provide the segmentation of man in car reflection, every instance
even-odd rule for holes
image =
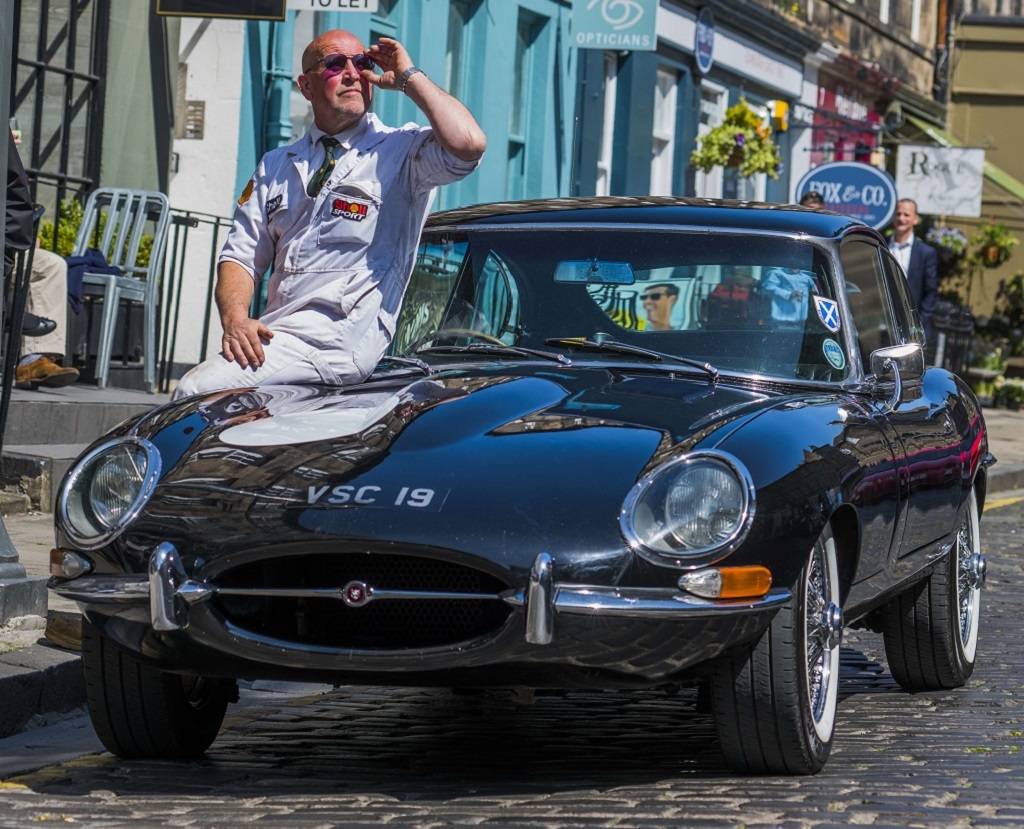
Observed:
[[[762,291],[771,299],[771,316],[774,321],[782,323],[782,327],[802,327],[807,317],[810,296],[816,288],[816,280],[811,272],[790,268],[772,268],[766,273],[762,283]]]
[[[671,319],[672,312],[679,295],[679,290],[677,286],[665,283],[648,286],[641,296],[643,306],[648,318],[648,330],[672,330]]]

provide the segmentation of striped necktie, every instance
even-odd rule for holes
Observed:
[[[307,194],[311,197],[315,198],[329,178],[335,166],[335,152],[340,145],[338,141],[331,136],[325,135],[318,140],[324,146],[326,153],[321,165],[309,181],[307,188]]]

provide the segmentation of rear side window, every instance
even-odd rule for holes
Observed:
[[[886,287],[886,279],[878,249],[874,244],[858,241],[850,241],[843,245],[840,255],[843,267],[849,304],[857,334],[859,352],[866,371],[870,371],[870,354],[879,349],[893,346],[900,343]]]

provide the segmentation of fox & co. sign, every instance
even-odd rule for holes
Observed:
[[[858,162],[832,162],[820,165],[812,169],[801,178],[796,189],[797,201],[808,192],[816,191],[823,197],[826,209],[851,216],[878,230],[886,226],[893,216],[897,199],[896,189],[892,178],[885,172],[870,165]]]
[[[656,29],[656,16],[659,0],[573,0],[573,12],[571,44],[578,48],[592,48],[643,51],[655,50],[657,44]]]

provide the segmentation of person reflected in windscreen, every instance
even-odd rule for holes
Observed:
[[[647,329],[659,331],[672,330],[671,318],[674,307],[678,299],[679,290],[676,285],[664,283],[647,286],[641,296],[643,307],[647,317]]]
[[[413,269],[420,232],[438,186],[460,180],[478,167],[486,145],[485,135],[466,107],[431,81],[397,40],[384,37],[368,49],[353,33],[335,29],[318,36],[305,48],[297,84],[313,111],[314,125],[296,143],[267,152],[238,199],[234,222],[219,260],[216,299],[223,329],[222,352],[186,373],[175,390],[175,398],[197,393],[264,384],[322,383],[335,386],[359,383],[371,373],[391,340],[403,295]],[[426,116],[430,126],[387,127],[369,110],[373,95],[406,94]],[[249,316],[250,301],[263,274],[270,271],[266,310],[258,320]]]
[[[817,284],[813,274],[807,271],[793,268],[776,267],[767,271],[761,283],[762,292],[770,298],[772,320],[782,325],[777,327],[802,327],[807,317],[810,297],[815,290]]]

